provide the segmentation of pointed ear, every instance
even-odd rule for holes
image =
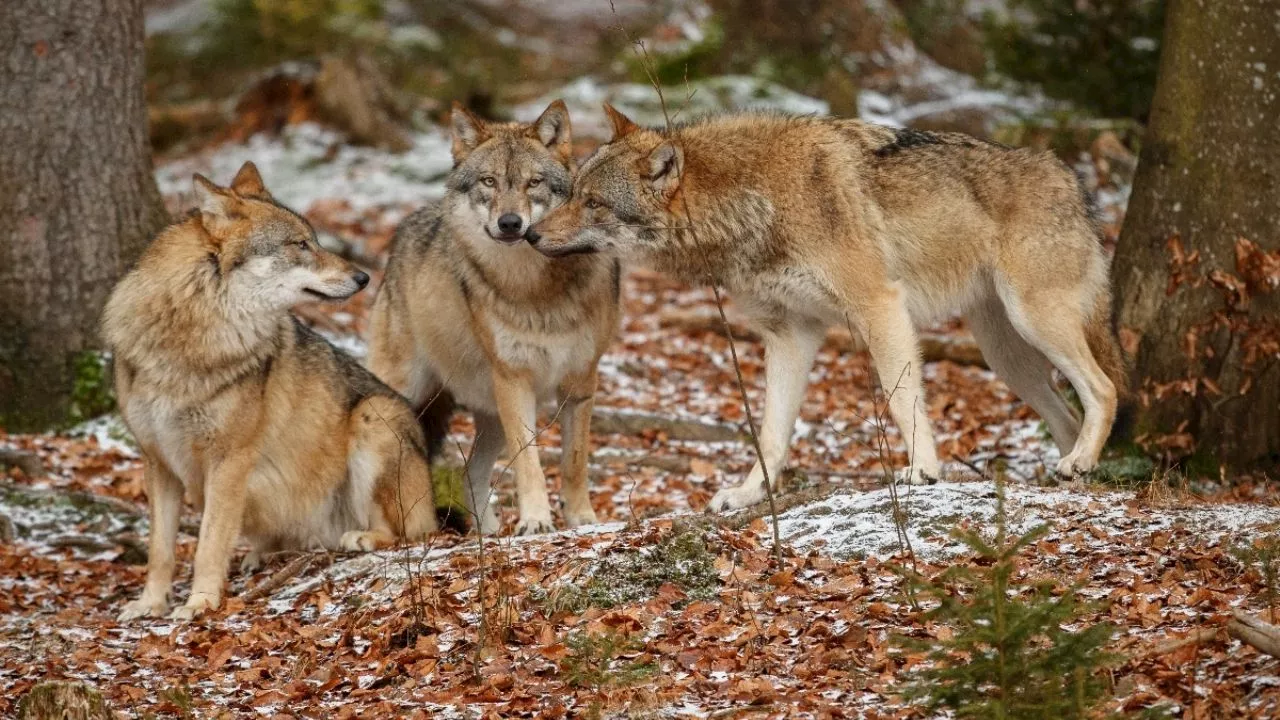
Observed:
[[[554,150],[564,160],[568,160],[572,155],[571,138],[571,126],[567,108],[562,100],[558,99],[551,103],[531,126],[527,132],[529,136],[535,138],[545,146]]]
[[[250,161],[246,161],[237,173],[231,184],[230,189],[243,197],[252,197],[271,201],[271,195],[265,186],[261,176],[255,164]]]
[[[618,140],[640,129],[640,127],[606,101],[603,106],[606,116],[610,122],[613,130],[613,135],[609,142]]]
[[[196,205],[207,228],[232,219],[238,214],[235,207],[237,201],[227,190],[219,187],[200,174],[194,174],[193,179],[193,188],[196,201]]]
[[[649,170],[646,178],[654,190],[669,199],[679,187],[683,169],[683,152],[681,148],[667,139],[649,154]]]
[[[461,163],[467,155],[489,137],[485,122],[471,113],[460,103],[454,101],[452,108],[451,118],[452,138],[452,152],[455,165]]]

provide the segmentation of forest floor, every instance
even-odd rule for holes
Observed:
[[[952,630],[929,619],[905,597],[902,567],[932,575],[953,564],[980,564],[950,533],[959,527],[991,531],[995,506],[992,467],[1007,467],[1009,528],[1018,533],[1046,523],[1050,532],[1021,554],[1016,587],[1047,579],[1091,602],[1080,623],[1110,622],[1117,659],[1108,670],[1109,710],[1187,718],[1280,716],[1280,661],[1230,637],[1224,629],[1233,611],[1267,612],[1264,576],[1234,551],[1275,535],[1280,519],[1273,488],[1262,480],[1200,486],[1162,476],[1151,482],[1056,486],[1049,474],[1059,455],[1032,412],[984,367],[959,319],[927,330],[926,392],[948,482],[890,492],[884,467],[905,464],[863,351],[835,330],[812,372],[780,500],[781,559],[775,558],[769,517],[757,511],[717,516],[702,513],[714,491],[741,478],[753,460],[729,349],[710,294],[635,270],[624,279],[624,325],[603,362],[593,437],[592,498],[601,525],[529,538],[476,539],[443,533],[427,545],[373,554],[280,554],[253,575],[233,572],[225,607],[189,625],[156,620],[117,624],[119,607],[142,588],[146,527],[141,464],[116,420],[106,418],[61,435],[0,435],[0,447],[38,456],[43,475],[10,468],[0,490],[0,716],[13,713],[17,697],[43,678],[70,678],[92,683],[124,717],[919,717],[901,695],[924,655],[900,639],[945,638]],[[305,213],[323,234],[367,259],[384,256],[395,223],[421,201],[436,196],[449,161],[443,136],[423,135],[405,157],[334,146],[327,132],[303,126],[288,141],[257,139],[162,164],[157,175],[175,208],[193,169],[225,182],[243,159],[256,159],[277,196]],[[300,316],[358,356],[374,287],[344,305],[300,307]],[[763,352],[746,336],[736,346],[754,412],[763,402]],[[197,517],[190,517],[180,537],[178,599],[187,593]],[[549,416],[538,442],[556,499],[558,428]],[[502,478],[495,489],[505,530],[515,526],[513,488]],[[458,447],[469,446],[471,423],[461,414],[452,425]]]

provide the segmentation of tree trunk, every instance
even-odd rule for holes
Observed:
[[[1158,82],[1128,215],[1114,261],[1121,341],[1134,356],[1139,403],[1135,431],[1137,440],[1172,457],[1188,457],[1203,470],[1265,468],[1280,465],[1280,209],[1280,39],[1274,2],[1260,0],[1170,0]]]
[[[110,289],[167,219],[152,175],[145,103],[142,0],[2,0],[0,8],[0,164],[0,425],[10,430],[37,430],[64,423],[86,410],[76,393],[100,393],[104,380],[91,352],[97,345],[99,315]]]

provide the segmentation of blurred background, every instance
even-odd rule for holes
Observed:
[[[147,85],[151,139],[161,164],[229,141],[252,142],[269,184],[295,184],[285,173],[304,170],[309,178],[283,194],[306,209],[336,182],[349,182],[353,209],[437,195],[450,160],[439,127],[454,99],[489,118],[532,120],[551,98],[564,98],[570,107],[576,136],[587,149],[605,133],[600,104],[605,99],[644,123],[661,124],[661,112],[641,52],[680,117],[742,106],[765,106],[803,113],[830,113],[920,129],[961,131],[1004,142],[1051,147],[1101,185],[1113,239],[1135,162],[1139,129],[1148,113],[1155,82],[1164,6],[1162,0],[459,0],[147,0],[146,5]],[[187,165],[161,177],[162,191],[187,181]],[[385,168],[372,168],[373,155],[347,145],[388,151]],[[223,175],[243,158],[233,153],[210,169]],[[377,184],[382,171],[401,181]]]

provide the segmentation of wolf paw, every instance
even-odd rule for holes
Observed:
[[[366,531],[349,531],[344,533],[340,540],[340,548],[347,551],[353,551],[368,552],[377,549],[377,539],[373,533]]]
[[[757,504],[766,499],[766,495],[763,484],[751,483],[744,484],[719,490],[710,501],[707,508],[708,512],[718,512],[743,508]]]
[[[597,517],[592,508],[589,508],[584,511],[574,512],[570,512],[566,511],[566,520],[568,527],[573,528],[595,524],[599,522]]]
[[[180,621],[189,621],[193,620],[207,610],[214,610],[220,605],[220,598],[204,593],[193,593],[185,604],[175,609],[170,614],[168,619]]]
[[[516,535],[523,536],[547,533],[556,531],[554,525],[549,515],[545,517],[539,516],[533,516],[521,518],[516,529]]]
[[[935,484],[940,480],[941,472],[929,473],[918,467],[912,467],[908,468],[901,468],[893,473],[897,484],[924,485],[931,485]]]
[[[1072,478],[1086,474],[1091,471],[1096,467],[1096,462],[1082,457],[1073,452],[1060,460],[1056,468],[1056,472],[1061,476],[1068,478]]]
[[[152,617],[156,618],[164,616],[167,610],[167,603],[163,599],[155,601],[142,597],[133,601],[126,603],[117,617],[117,622],[128,622],[140,618]]]
[[[240,573],[246,575],[252,574],[258,571],[263,566],[262,557],[262,553],[256,550],[252,550],[243,558],[239,566]]]

